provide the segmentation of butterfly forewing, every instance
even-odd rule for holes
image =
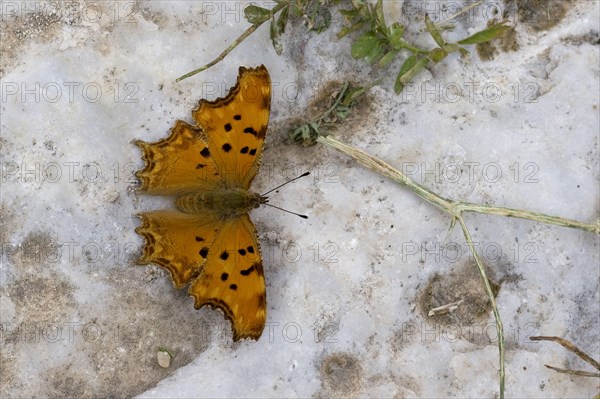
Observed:
[[[207,156],[208,140],[201,128],[189,124],[183,121],[177,120],[168,137],[155,143],[147,143],[138,139],[135,143],[143,150],[143,158],[146,162],[145,168],[135,173],[141,182],[140,190],[144,191],[149,194],[162,195],[176,195],[195,190],[207,190],[216,188],[218,179],[217,167],[212,158]]]
[[[224,98],[213,101],[201,100],[197,109],[192,114],[198,125],[202,127],[208,138],[210,152],[220,169],[221,178],[226,182],[245,189],[249,188],[251,182],[256,175],[262,154],[269,117],[271,94],[271,82],[266,68],[262,66],[255,69],[240,68],[240,72],[237,83]]]

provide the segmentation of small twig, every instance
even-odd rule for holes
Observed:
[[[385,162],[371,155],[364,151],[348,145],[336,139],[330,136],[318,136],[317,142],[327,145],[351,157],[364,166],[374,170],[398,183],[406,186],[422,198],[444,211],[449,209],[453,206],[453,202],[436,194],[427,188],[416,183],[401,172]]]
[[[598,370],[600,370],[600,363],[584,352],[568,340],[555,336],[533,336],[528,338],[533,341],[550,341],[557,342],[568,350],[574,353],[586,362],[588,363]],[[558,369],[547,365],[545,366],[558,371]]]
[[[460,299],[462,300],[457,301],[441,306],[434,308],[429,310],[428,315],[430,317],[454,312],[464,301],[464,300]]]
[[[557,372],[585,377],[600,377],[600,373],[589,372],[580,370],[572,370],[559,368],[548,365],[544,365],[544,366]]]
[[[479,0],[465,7],[460,10],[455,14],[447,18],[448,20],[452,20],[463,14],[472,9],[480,5],[485,1],[483,0]]]
[[[500,380],[499,393],[500,398],[504,398],[505,376],[505,363],[504,359],[505,353],[504,342],[503,325],[497,306],[495,299],[495,296],[485,269],[477,253],[469,231],[461,215],[454,216],[461,226],[464,235],[471,252],[474,257],[486,289],[495,319],[497,330],[499,357],[499,368]]]
[[[222,52],[219,56],[209,63],[197,69],[187,73],[183,75],[176,79],[176,83],[201,72],[213,66],[222,60],[241,43],[249,36],[255,31],[265,22],[271,19],[267,19],[263,21],[252,25],[229,46]],[[271,11],[271,17],[288,5],[289,4],[285,2],[281,2],[276,5]]]
[[[473,212],[480,213],[525,219],[564,227],[575,228],[590,232],[600,233],[600,223],[587,223],[561,217],[555,216],[523,210],[503,207],[497,207],[471,203],[459,203],[456,207],[459,212]]]

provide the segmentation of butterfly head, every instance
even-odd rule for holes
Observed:
[[[260,206],[268,203],[268,197],[257,193],[251,192],[249,197],[251,206],[252,209],[259,208]]]

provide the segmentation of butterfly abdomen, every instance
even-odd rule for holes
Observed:
[[[197,192],[185,194],[177,198],[176,203],[177,208],[183,212],[188,213],[200,214],[208,212],[217,214],[223,219],[240,216],[259,206],[261,204],[266,202],[266,198],[252,192],[242,189],[226,189],[220,190],[201,192]]]

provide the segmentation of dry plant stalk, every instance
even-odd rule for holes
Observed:
[[[600,363],[569,341],[565,339],[555,336],[533,336],[528,338],[533,341],[548,341],[557,342],[571,352],[575,353],[579,357],[586,362],[590,364],[595,368],[600,371]],[[545,367],[556,371],[559,373],[563,373],[585,377],[600,377],[600,373],[595,373],[586,371],[565,369],[552,366],[545,364]]]

